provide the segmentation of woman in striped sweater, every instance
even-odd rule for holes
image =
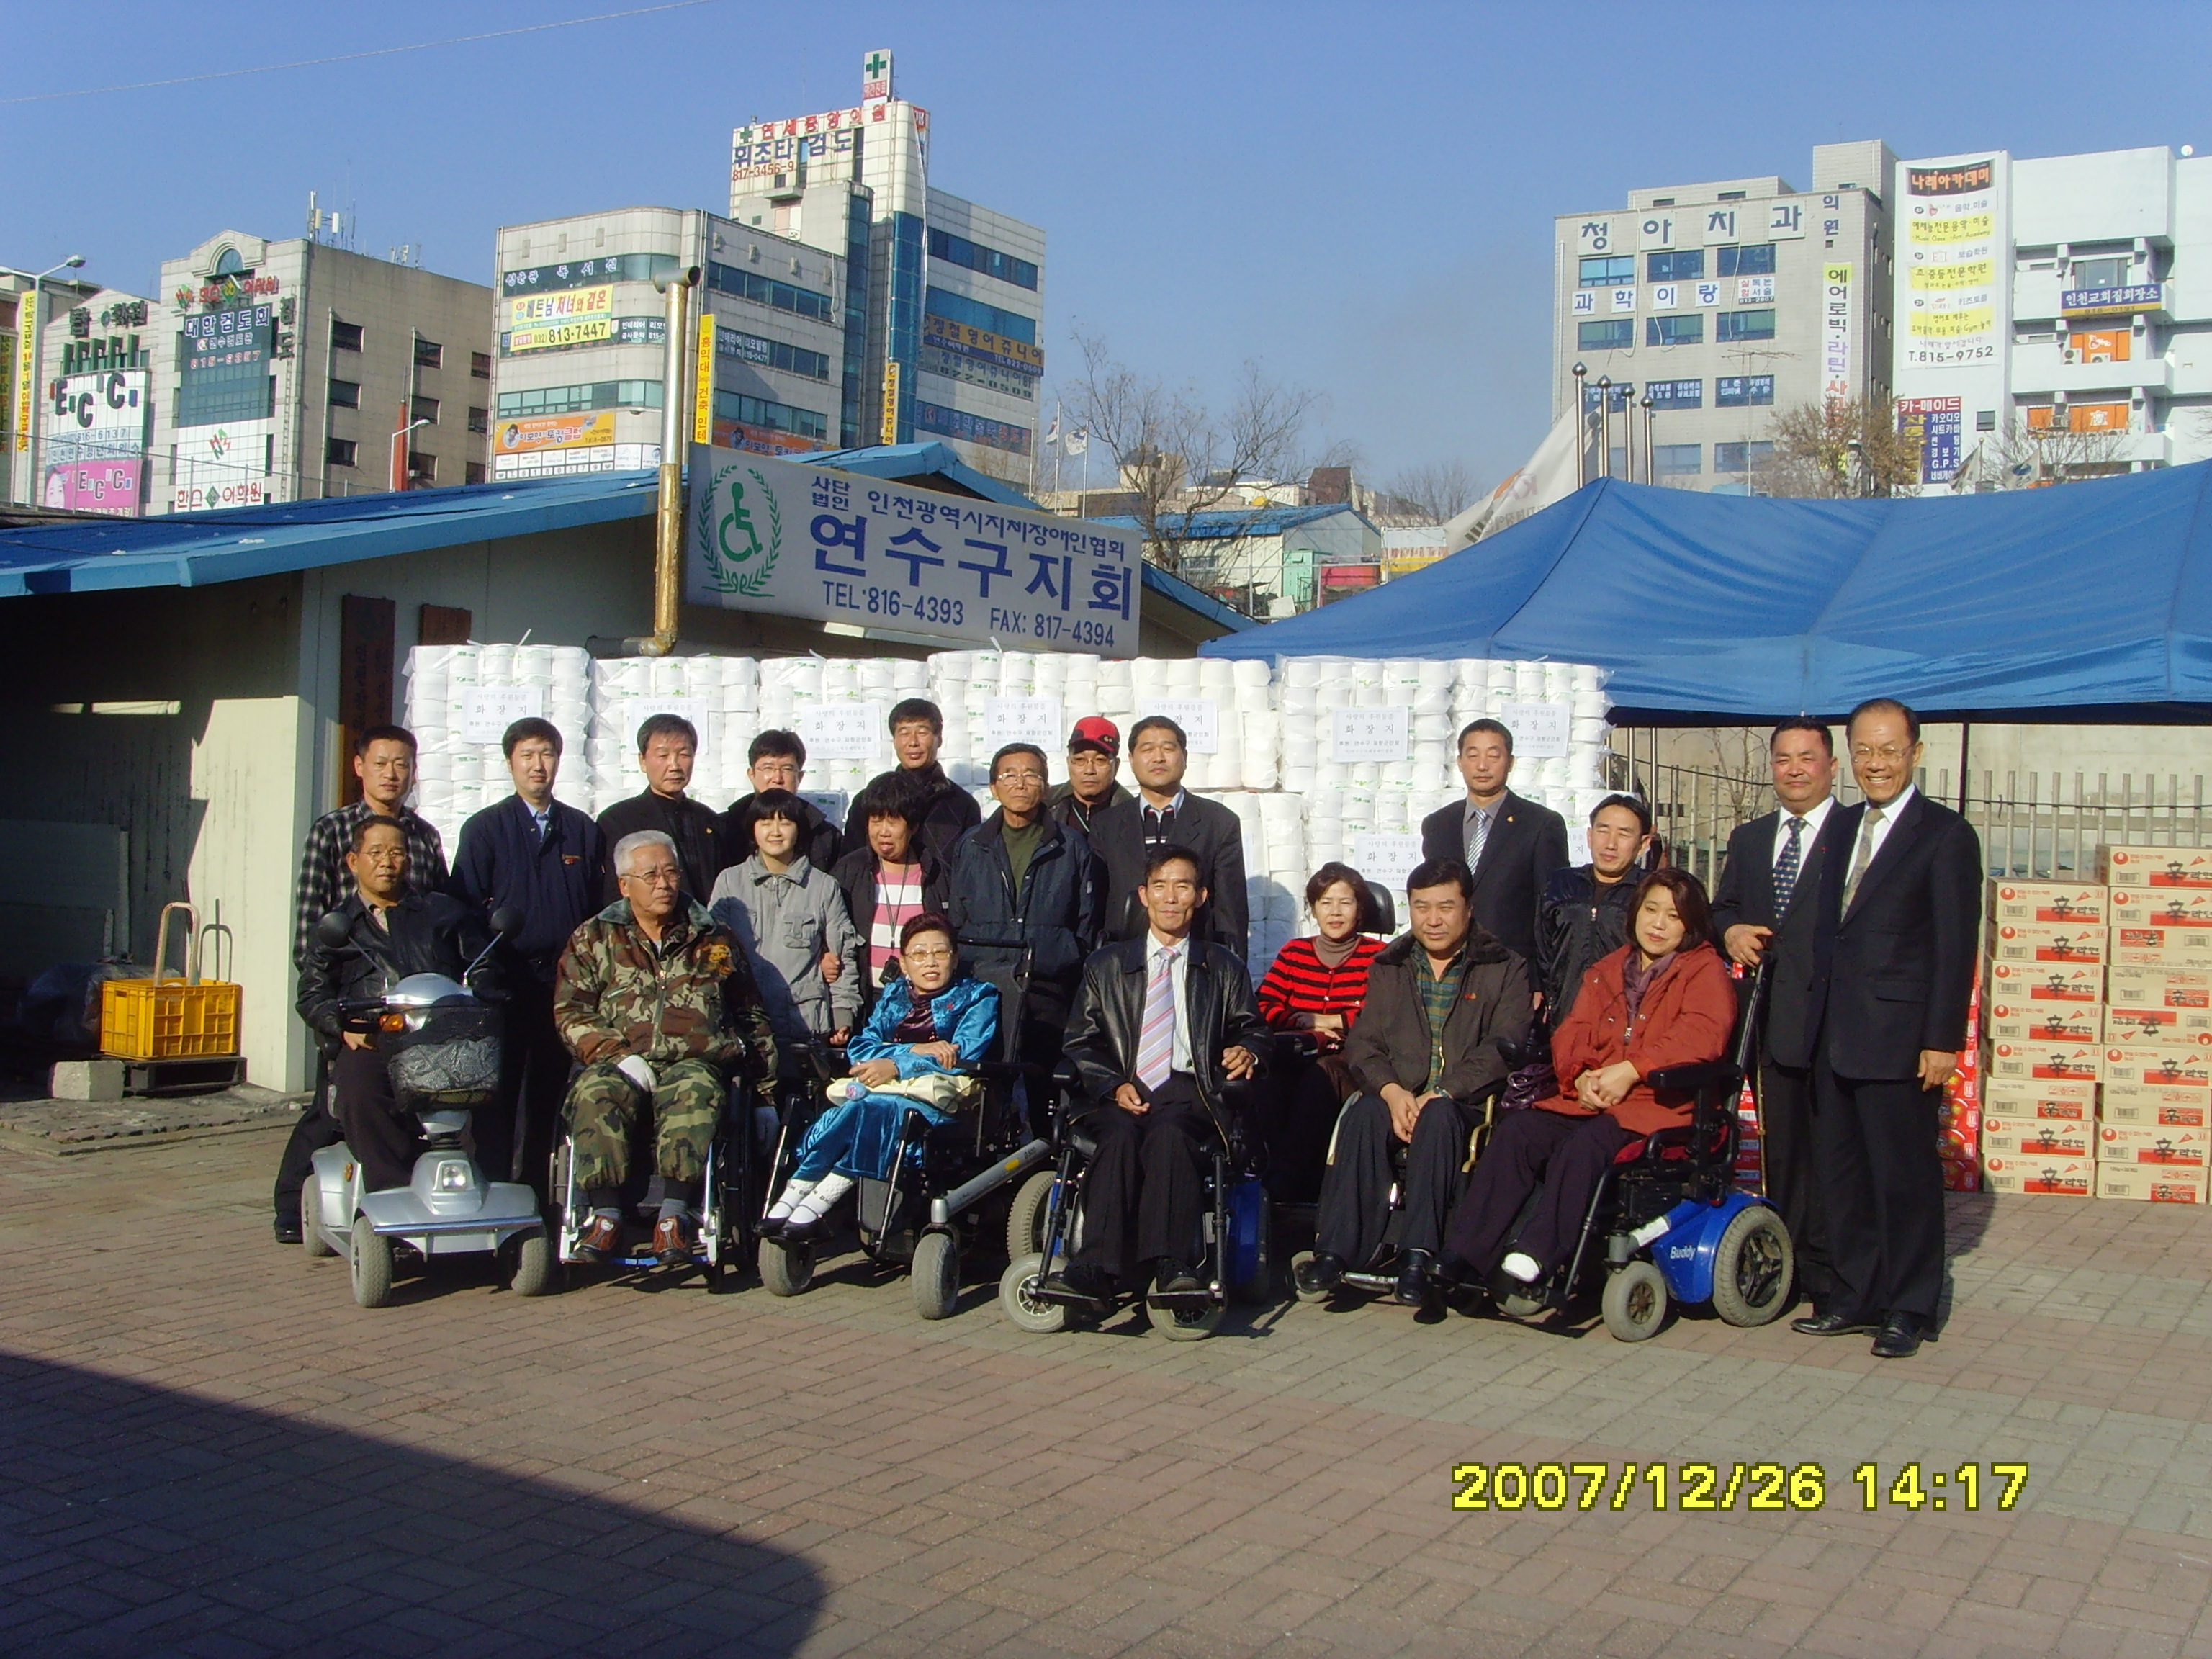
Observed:
[[[1358,1091],[1340,1058],[1344,1039],[1365,997],[1370,968],[1385,942],[1370,936],[1380,921],[1365,880],[1346,865],[1332,861],[1314,872],[1304,894],[1318,933],[1292,939],[1285,945],[1256,990],[1261,1015],[1275,1030],[1310,1035],[1318,1052],[1276,1066],[1265,1133],[1268,1146],[1270,1194],[1279,1202],[1310,1204],[1316,1200],[1334,1122],[1346,1098]]]

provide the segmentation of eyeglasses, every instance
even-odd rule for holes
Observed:
[[[1001,784],[1018,783],[1041,786],[1047,782],[1044,775],[1032,769],[1001,771],[995,781]]]
[[[682,876],[681,869],[671,866],[653,869],[641,872],[633,872],[622,877],[624,881],[633,881],[654,887],[675,887],[680,885]]]
[[[401,866],[408,861],[408,854],[404,848],[361,850],[354,855],[364,862],[374,866]]]
[[[909,947],[903,951],[904,959],[909,962],[922,963],[950,961],[955,953],[948,947],[928,947],[921,948]]]
[[[1865,763],[1881,761],[1899,763],[1908,758],[1911,751],[1910,748],[1891,744],[1878,747],[1869,745],[1852,745],[1848,751],[1854,762]]]

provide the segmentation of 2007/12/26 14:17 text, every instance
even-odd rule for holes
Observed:
[[[1642,1486],[1653,1509],[1680,1511],[1719,1511],[1735,1510],[1741,1497],[1747,1511],[1817,1510],[1828,1502],[1828,1476],[1824,1464],[1643,1464],[1630,1462],[1615,1469],[1610,1463],[1462,1463],[1452,1467],[1452,1508],[1462,1510],[1626,1510]],[[1893,1508],[1979,1510],[1984,1495],[1983,1466],[1970,1462],[1951,1470],[1924,1471],[1921,1462],[1905,1462],[1885,1485],[1876,1463],[1856,1465],[1850,1478],[1862,1487],[1863,1509],[1875,1511],[1885,1498]],[[2002,1511],[2015,1508],[2030,1475],[2027,1463],[1986,1465],[1994,1505]]]

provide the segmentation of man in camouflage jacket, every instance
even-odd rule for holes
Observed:
[[[647,1194],[660,1202],[653,1250],[666,1266],[690,1260],[685,1226],[730,1079],[744,1069],[762,1079],[773,1073],[772,1031],[754,979],[733,938],[682,890],[682,869],[673,842],[659,831],[643,831],[622,838],[611,860],[623,896],[576,928],[559,962],[553,1012],[562,1038],[584,1067],[570,1086],[567,1107],[576,1181],[592,1212],[577,1243],[587,1261],[612,1254],[619,1240],[622,1188],[628,1176],[630,1133],[640,1107],[650,1107],[654,1126],[658,1177]]]

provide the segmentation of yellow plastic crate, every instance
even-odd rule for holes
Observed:
[[[100,1035],[102,1052],[111,1056],[140,1060],[232,1055],[238,1053],[241,987],[233,982],[199,980],[199,930],[196,908],[185,902],[165,905],[160,921],[153,976],[148,979],[110,980],[102,985]],[[164,974],[171,914],[182,913],[187,927],[185,972],[173,978]]]

